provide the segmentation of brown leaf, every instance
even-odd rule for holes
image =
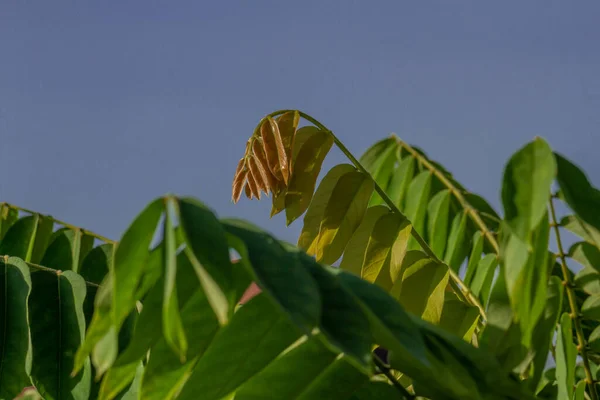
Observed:
[[[232,185],[232,199],[234,203],[238,202],[245,182],[248,171],[245,165],[243,157],[238,163],[234,177]]]
[[[267,187],[274,192],[278,186],[278,182],[277,180],[270,170],[268,164],[264,150],[262,146],[261,139],[257,138],[254,142],[252,146],[252,151],[261,173],[264,172],[264,177],[267,183]]]
[[[291,155],[294,137],[296,132],[300,117],[298,111],[288,111],[277,118],[276,122],[279,129],[280,134],[283,146],[285,150],[288,161],[291,159]],[[291,174],[291,164],[289,167]]]
[[[288,162],[287,156],[277,124],[273,120],[272,118],[268,117],[263,123],[260,130],[263,141],[263,146],[268,164],[269,169],[278,180],[283,181],[286,185],[289,177]]]
[[[252,195],[260,200],[261,196],[260,190],[258,186],[255,178],[253,175],[251,169],[248,173],[247,178],[248,185],[250,189]]]
[[[250,187],[247,183],[244,189],[245,193],[245,194],[248,199],[252,199],[253,197]]]
[[[254,178],[259,194],[261,190],[268,194],[270,189],[269,190],[268,182],[266,178],[260,168],[254,156],[251,154],[248,160],[248,165],[253,178]]]

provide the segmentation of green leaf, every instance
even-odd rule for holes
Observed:
[[[72,271],[56,274],[43,271],[36,271],[31,274],[32,285],[33,289],[29,299],[33,351],[32,378],[39,392],[46,400],[57,399],[88,399],[90,391],[91,377],[91,365],[89,359],[85,361],[83,370],[74,377],[70,376],[74,362],[74,355],[84,338],[85,328],[83,305],[86,294],[86,284],[82,277]]]
[[[410,184],[406,197],[406,201],[405,214],[412,224],[414,229],[419,233],[423,235],[424,229],[426,212],[430,194],[432,175],[430,171],[423,171],[415,177],[413,181]],[[409,250],[414,250],[419,248],[418,243],[413,239],[409,245]]]
[[[436,324],[439,323],[444,305],[444,297],[449,278],[449,274],[447,266],[437,263],[433,259],[428,262],[418,263],[412,265],[406,269],[402,277],[402,288],[400,292],[399,301],[407,311],[428,321]]]
[[[362,277],[362,272],[366,253],[370,238],[373,233],[374,226],[382,216],[390,212],[389,208],[383,205],[368,207],[360,224],[350,239],[340,264],[340,268]]]
[[[483,252],[484,243],[484,239],[483,235],[480,231],[476,231],[473,237],[472,242],[471,252],[469,256],[465,277],[463,281],[469,288],[470,286],[478,266],[481,261],[481,257]]]
[[[322,164],[333,144],[333,136],[328,132],[324,131],[312,126],[307,126],[298,130],[294,139],[294,152],[298,151],[297,156],[294,157],[294,165],[285,196],[286,223],[289,225],[306,211],[312,198],[317,178],[321,169]],[[299,136],[308,135],[309,138],[299,139]],[[301,147],[296,151],[296,147],[301,140]]]
[[[409,186],[413,179],[415,170],[415,160],[411,157],[407,157],[400,161],[399,165],[393,170],[391,179],[386,191],[390,198],[399,209],[404,209],[404,203]]]
[[[545,307],[543,316],[538,322],[534,330],[532,343],[534,347],[535,353],[533,361],[533,372],[530,376],[530,387],[532,390],[537,387],[542,377],[546,363],[553,335],[562,309],[563,293],[563,288],[561,280],[554,275],[549,281]]]
[[[348,242],[362,220],[368,205],[369,200],[373,191],[373,182],[368,176],[360,172],[356,171],[347,173],[340,178],[335,185],[324,212],[318,235],[312,245],[308,248],[307,253],[315,256],[318,261],[328,264],[333,264],[342,254]]]
[[[575,277],[574,280],[575,285],[580,288],[588,294],[592,295],[599,294],[600,296],[600,274],[594,269],[590,267],[585,267],[579,271]]]
[[[395,164],[397,159],[398,144],[395,138],[389,137],[376,143],[368,149],[361,157],[359,161],[371,175],[379,187],[386,189],[392,173]],[[371,198],[369,206],[382,204],[382,199],[378,194],[374,194]]]
[[[599,272],[600,272],[600,249],[586,242],[579,242],[574,244],[573,244],[569,250],[569,256],[581,264],[582,266],[592,268]]]
[[[469,305],[460,300],[457,296],[452,293],[447,293],[445,298],[440,320],[438,325],[442,328],[462,338],[468,342],[470,342],[479,318],[479,310],[477,307]]]
[[[19,212],[15,209],[4,203],[0,207],[0,240],[2,240],[9,229],[19,218]]]
[[[320,231],[321,223],[324,218],[327,205],[332,195],[333,191],[341,177],[351,172],[357,171],[352,165],[346,164],[339,164],[330,169],[321,181],[316,191],[305,215],[303,220],[304,224],[298,242],[298,246],[306,251],[310,248],[315,246]]]
[[[53,232],[54,222],[52,218],[38,214],[36,214],[37,220],[37,225],[34,236],[34,243],[30,253],[25,260],[32,263],[39,264],[41,261],[45,252]]]
[[[576,216],[571,215],[565,217],[560,221],[560,225],[564,227],[576,235],[584,239],[584,240],[598,248],[600,248],[600,231],[592,226],[584,222]]]
[[[14,400],[43,400],[43,399],[39,393],[35,388],[31,387],[30,387],[23,390],[17,398],[16,396]]]
[[[467,212],[465,211],[456,215],[453,220],[448,241],[444,262],[455,271],[458,271],[462,263],[467,256],[469,251],[468,243],[468,239],[466,234],[468,218]]]
[[[488,254],[481,259],[479,263],[470,287],[473,294],[478,297],[484,306],[487,304],[490,292],[491,285],[494,277],[494,273],[497,265],[497,256],[494,254]]]
[[[448,229],[450,202],[451,198],[449,190],[445,189],[437,193],[430,201],[428,207],[428,225],[427,229],[428,237],[428,242],[431,248],[439,258],[443,257],[448,234]]]
[[[103,244],[96,247],[89,251],[83,260],[79,273],[85,280],[100,285],[108,273],[109,267],[112,263],[113,252],[115,247],[113,244]]]
[[[589,297],[585,300],[581,309],[581,312],[584,318],[592,319],[600,322],[600,294],[596,294]]]
[[[164,237],[163,246],[164,244],[164,298],[162,306],[162,328],[165,339],[170,348],[178,355],[182,363],[186,361],[186,353],[188,345],[187,338],[182,326],[181,317],[179,313],[179,303],[176,283],[177,269],[177,260],[175,236],[172,217],[169,205],[172,201],[168,196],[165,200],[165,220],[163,233]]]
[[[108,370],[117,357],[118,347],[118,332],[124,321],[134,308],[136,303],[155,282],[158,277],[155,271],[161,267],[162,252],[153,251],[149,249],[159,219],[163,210],[163,200],[159,198],[148,205],[138,216],[127,230],[117,247],[109,274],[96,294],[94,315],[88,328],[84,342],[78,350],[76,355],[73,374],[78,373],[88,355],[92,352],[92,360],[98,377]],[[155,276],[155,279],[147,279],[143,282],[144,274]]]
[[[290,315],[291,319],[308,333],[317,325],[321,315],[321,300],[318,287],[313,278],[294,255],[284,249],[282,245],[270,235],[249,223],[240,220],[228,219],[221,221],[226,231],[242,240],[245,245],[245,249],[239,247],[238,251],[243,259],[249,260],[252,271],[260,288],[274,298],[281,308]]]
[[[32,355],[32,347],[29,327],[30,323],[28,308],[28,301],[31,291],[31,280],[28,267],[20,258],[4,256],[0,258],[0,298],[2,302],[0,309],[0,399],[14,399],[24,387],[32,386],[29,375],[31,371]]]
[[[598,211],[600,208],[600,191],[592,186],[583,171],[566,158],[559,154],[555,153],[556,164],[557,168],[557,179],[561,192],[562,196],[570,207],[582,221],[600,231],[600,215]]]
[[[93,242],[93,237],[82,234],[82,230],[74,230],[66,228],[62,228],[54,233],[41,261],[41,265],[58,270],[78,272],[82,257],[80,256],[87,254],[91,249]]]
[[[576,400],[585,400],[585,394],[586,384],[585,380],[582,380],[577,383],[573,399]]]
[[[539,224],[546,212],[548,199],[550,195],[550,188],[556,174],[556,166],[552,151],[547,143],[542,138],[536,138],[513,155],[506,166],[504,172],[502,192],[502,197],[505,213],[505,218],[513,233],[528,245],[530,242],[530,234]]]
[[[201,290],[196,290],[186,303],[181,311],[182,322],[187,336],[194,339],[189,342],[188,355],[188,361],[183,364],[177,355],[169,348],[164,339],[159,340],[152,348],[149,361],[145,369],[142,381],[141,398],[151,400],[161,400],[173,398],[188,378],[198,359],[204,353],[218,331],[220,325],[205,293]],[[237,351],[236,345],[232,345],[229,351]],[[235,313],[230,323],[231,325],[235,319]],[[253,322],[247,324],[246,328],[252,324]]]
[[[287,317],[283,315],[270,303],[270,299],[265,294],[259,294],[235,313],[230,323],[221,329],[198,362],[178,397],[179,400],[197,399],[200,392],[203,400],[218,400],[229,394],[268,365],[300,336],[298,331],[290,323]],[[252,325],[252,329],[247,328]]]
[[[222,325],[226,324],[235,306],[234,301],[235,292],[232,283],[233,272],[229,254],[229,249],[224,230],[214,213],[199,201],[189,198],[179,199],[180,222],[184,230],[187,244],[186,251],[195,269],[201,284],[213,309]]]
[[[597,326],[590,335],[588,339],[588,344],[592,350],[596,352],[600,352],[600,326]]]
[[[20,219],[15,222],[6,233],[3,239],[0,243],[0,255],[8,255],[20,258],[24,260],[31,259],[31,255],[33,250],[35,235],[37,229],[38,219],[38,215],[32,215]]]
[[[572,326],[571,319],[568,313],[563,313],[560,319],[560,325],[557,337],[556,348],[556,378],[558,385],[558,398],[563,399],[569,399],[573,398],[573,393],[575,366],[577,351],[576,347],[573,342]]]

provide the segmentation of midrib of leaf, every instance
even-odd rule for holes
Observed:
[[[424,252],[435,261],[447,267],[451,278],[451,284],[457,295],[464,301],[478,308],[481,316],[481,320],[484,325],[488,321],[485,310],[477,298],[464,283],[456,272],[454,271],[434,253],[427,243],[415,229],[411,229],[411,233],[413,237],[419,244]],[[374,185],[374,189],[380,196],[388,207],[395,213],[408,220],[408,219],[399,209],[389,197],[384,190],[380,187],[372,176],[331,130],[314,118],[302,111],[298,111],[299,115],[303,118],[331,135],[335,144],[359,171],[363,173],[370,178]],[[273,117],[292,110],[278,110],[261,119],[255,131],[266,118]]]
[[[461,192],[442,172],[429,162],[427,158],[424,157],[409,145],[398,138],[394,135],[399,145],[408,152],[426,168],[434,174],[444,185],[457,200],[488,241],[493,248],[497,256],[500,252],[498,243],[492,233],[479,214],[479,213],[464,197]]]

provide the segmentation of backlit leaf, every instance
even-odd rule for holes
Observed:
[[[412,224],[414,229],[421,235],[424,233],[425,219],[431,186],[432,176],[431,172],[427,171],[423,171],[414,178],[409,187],[406,197],[406,201],[405,214]],[[409,250],[414,250],[420,248],[417,242],[413,239],[409,245]]]
[[[444,259],[444,262],[455,271],[458,271],[462,263],[467,256],[469,251],[468,235],[466,235],[468,218],[467,213],[463,211],[455,216],[453,221],[448,239],[447,247]]]
[[[427,223],[428,242],[431,248],[438,257],[442,258],[443,256],[447,241],[450,203],[450,193],[447,189],[439,192],[430,200],[428,207],[428,225]]]
[[[315,256],[318,261],[328,264],[333,264],[342,254],[348,242],[360,223],[363,217],[373,190],[373,182],[369,177],[358,171],[345,173],[336,183],[323,214],[323,219],[320,225],[319,232],[312,245],[308,248],[307,253]]]
[[[599,272],[600,272],[600,249],[586,242],[579,242],[572,245],[569,251],[569,256],[581,264],[582,266],[592,268]]]
[[[502,197],[505,213],[505,218],[514,234],[526,243],[530,243],[530,234],[538,225],[546,212],[546,208],[550,192],[550,187],[556,175],[556,165],[552,151],[547,143],[542,138],[536,138],[513,155],[505,167],[502,190]]]
[[[264,150],[270,171],[279,181],[283,181],[287,185],[289,175],[287,151],[286,151],[278,125],[272,118],[267,117],[261,125],[260,129],[260,133]]]
[[[476,231],[473,237],[472,242],[471,252],[469,256],[466,273],[463,281],[469,288],[474,277],[482,255],[484,244],[484,239],[483,235],[480,231]]]
[[[305,212],[309,205],[312,198],[317,178],[321,169],[322,164],[326,156],[333,144],[333,138],[329,133],[318,129],[314,127],[304,127],[297,131],[294,141],[294,152],[298,151],[297,156],[294,156],[293,171],[290,177],[289,183],[285,197],[286,223],[290,224]],[[302,140],[301,146],[297,146],[297,139],[305,135],[310,136]]]
[[[389,183],[386,191],[390,198],[398,208],[403,209],[407,191],[413,179],[415,170],[415,160],[411,157],[406,157],[400,161],[397,167],[393,170],[391,179]]]
[[[476,306],[471,306],[460,300],[457,296],[452,293],[446,293],[443,307],[439,324],[439,326],[469,342],[471,341],[472,335],[477,325],[479,318],[479,310]]]
[[[246,178],[248,171],[248,169],[245,164],[245,158],[240,159],[236,168],[232,185],[232,200],[235,204],[239,201],[242,191],[246,182]]]
[[[295,111],[289,111],[277,117],[276,122],[284,149],[288,160],[291,159],[291,153],[295,134],[297,134],[296,130],[299,123],[300,116],[298,111],[294,110]]]
[[[398,150],[398,145],[395,138],[391,137],[382,140],[376,143],[368,149],[361,157],[359,161],[371,175],[378,185],[385,190],[387,187],[397,158],[396,154]],[[378,194],[373,194],[369,204],[370,206],[382,204],[382,200]]]
[[[575,277],[574,280],[575,285],[583,290],[588,294],[600,294],[600,274],[594,269],[590,267],[585,267],[579,271]]]
[[[582,315],[586,318],[595,320],[600,322],[600,294],[596,294],[587,298],[583,304],[581,311]]]
[[[478,265],[473,279],[470,285],[472,293],[479,298],[484,307],[487,304],[494,275],[494,272],[497,265],[497,256],[494,254],[488,254],[481,259]]]

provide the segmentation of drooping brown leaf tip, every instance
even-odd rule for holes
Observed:
[[[237,204],[243,191],[248,198],[261,198],[261,191],[268,195],[271,191],[276,195],[287,187],[290,175],[291,149],[292,144],[299,120],[298,113],[294,111],[282,114],[276,121],[269,117],[264,119],[254,135],[247,142],[244,156],[238,163],[232,185],[232,201]]]

